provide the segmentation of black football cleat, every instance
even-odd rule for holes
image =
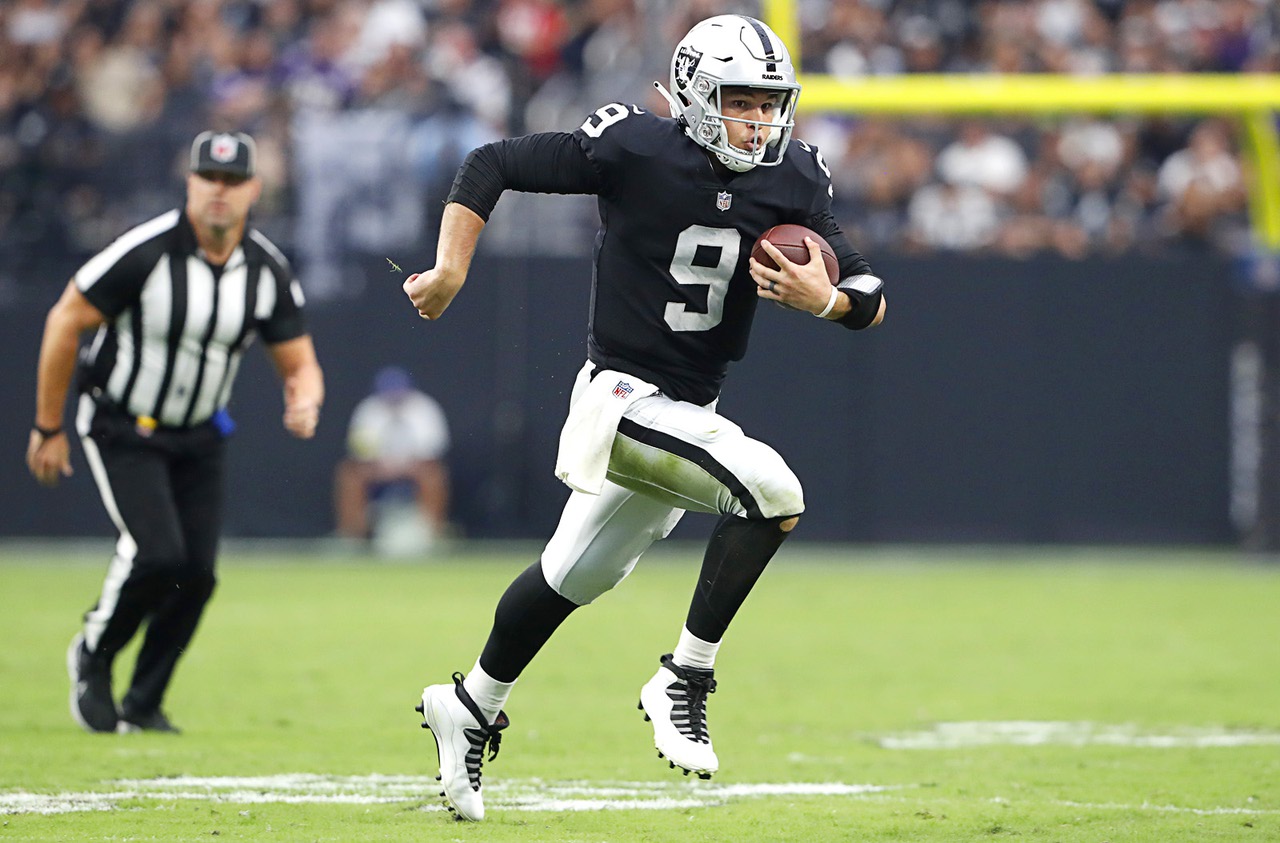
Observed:
[[[73,639],[67,653],[67,668],[70,681],[70,711],[77,723],[87,731],[97,733],[116,733],[119,717],[112,694],[111,663],[95,656],[86,649],[83,633],[78,633]]]

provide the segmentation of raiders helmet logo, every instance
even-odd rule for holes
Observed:
[[[687,88],[704,53],[687,46],[682,46],[677,53],[675,60],[675,84],[681,90]]]

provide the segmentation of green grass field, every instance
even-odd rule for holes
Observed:
[[[424,564],[390,564],[373,560],[232,554],[224,557],[220,587],[193,649],[181,667],[166,707],[185,735],[98,736],[81,732],[68,714],[64,651],[105,572],[106,540],[100,554],[0,553],[0,840],[151,840],[735,841],[1255,841],[1280,839],[1280,568],[1218,552],[826,550],[797,543],[786,548],[747,603],[721,652],[709,716],[722,771],[712,782],[689,781],[659,761],[636,705],[637,691],[676,640],[695,573],[697,548],[673,547],[646,560],[622,587],[574,615],[522,679],[507,708],[512,721],[497,760],[485,766],[488,818],[480,825],[454,823],[436,798],[434,744],[413,709],[422,685],[472,666],[502,587],[532,559],[528,554],[470,553]]]

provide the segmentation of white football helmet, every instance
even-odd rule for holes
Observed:
[[[712,152],[721,163],[736,172],[744,172],[756,166],[774,166],[780,163],[793,130],[796,105],[800,89],[787,48],[770,28],[754,18],[738,15],[722,15],[709,18],[695,25],[676,47],[671,64],[669,92],[658,82],[653,83],[667,100],[673,116],[683,122],[686,133],[697,143]],[[745,87],[775,91],[781,94],[774,120],[752,123],[771,131],[767,143],[752,151],[736,148],[729,143],[725,127],[726,118],[721,111],[721,91],[727,87]],[[766,160],[770,149],[777,151]]]

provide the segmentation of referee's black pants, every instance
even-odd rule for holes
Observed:
[[[95,659],[110,662],[146,622],[146,630],[129,688],[121,702],[122,717],[140,716],[159,710],[179,658],[188,647],[216,583],[215,564],[223,506],[224,438],[211,423],[184,429],[160,428],[148,431],[119,410],[82,395],[77,425],[88,461],[105,506],[120,534],[100,597],[84,619],[85,644]]]

